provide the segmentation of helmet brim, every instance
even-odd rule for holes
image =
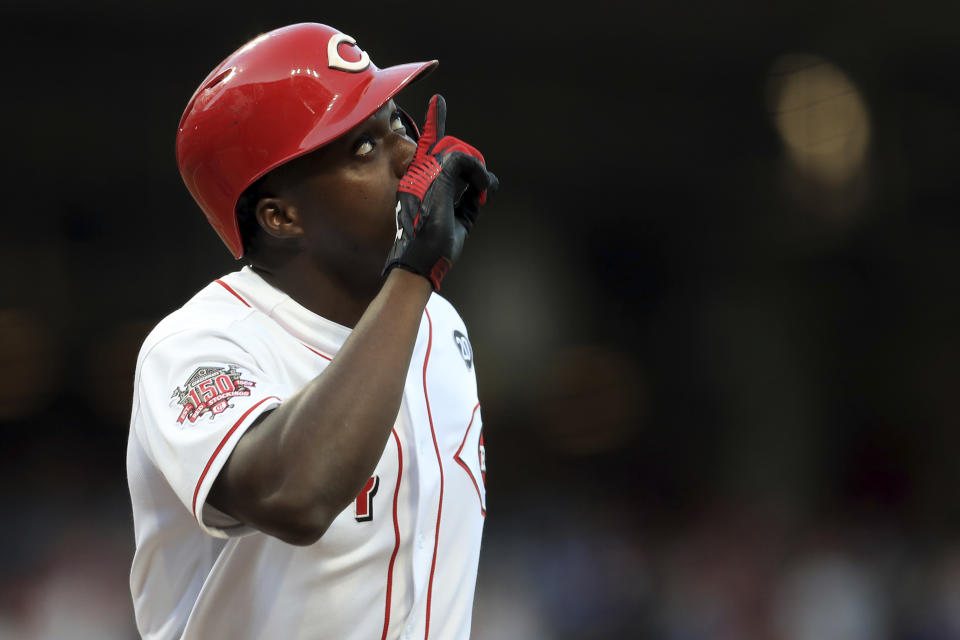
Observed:
[[[435,69],[438,64],[437,60],[423,62],[409,63],[377,70],[370,80],[354,89],[354,95],[344,96],[334,104],[321,126],[316,127],[305,135],[301,144],[301,155],[308,153],[336,139],[363,122],[412,82],[425,76]]]

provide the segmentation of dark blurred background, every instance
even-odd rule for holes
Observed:
[[[418,116],[436,91],[449,102],[448,132],[478,144],[502,182],[444,288],[467,322],[476,356],[488,454],[488,512],[475,611],[473,639],[940,640],[960,637],[960,465],[960,336],[958,183],[953,174],[960,141],[960,3],[906,2],[400,3],[148,3],[9,0],[3,9],[4,230],[0,234],[0,433],[3,455],[0,470],[0,639],[131,639],[135,637],[127,583],[133,535],[123,462],[138,344],[156,322],[211,280],[236,267],[179,180],[173,153],[174,130],[189,96],[211,68],[245,41],[275,27],[304,20],[328,23],[355,37],[379,67],[439,57],[440,69],[402,93],[400,104]]]

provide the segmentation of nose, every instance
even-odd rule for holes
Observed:
[[[416,144],[409,138],[405,136],[397,136],[397,142],[394,148],[394,154],[393,158],[394,170],[398,178],[402,177],[413,160],[416,148]]]

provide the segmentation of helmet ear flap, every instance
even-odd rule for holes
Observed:
[[[407,132],[407,135],[415,142],[419,141],[420,133],[418,126],[411,116],[404,110],[398,107],[398,111],[401,119]]]

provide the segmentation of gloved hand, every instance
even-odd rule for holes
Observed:
[[[472,146],[452,136],[445,136],[446,105],[441,95],[433,95],[429,104],[424,127],[419,139],[413,161],[400,181],[396,211],[397,236],[382,273],[387,274],[393,267],[400,267],[428,278],[434,290],[439,290],[441,281],[461,252],[464,240],[479,215],[479,207],[486,203],[487,193],[497,190],[499,182],[494,174],[486,170],[482,154]]]

